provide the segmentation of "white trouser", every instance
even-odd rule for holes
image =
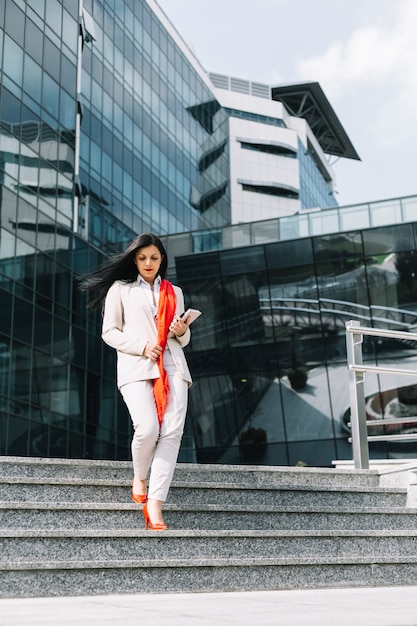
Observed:
[[[152,380],[132,382],[122,386],[120,391],[129,411],[134,427],[134,433],[131,446],[134,473],[135,477],[141,480],[145,480],[151,466],[148,489],[148,497],[164,501],[166,500],[172,479],[184,428],[188,397],[188,384],[179,374],[168,348],[164,353],[164,366],[168,375],[170,388],[167,407],[160,430],[159,426],[155,401],[153,393],[153,384]]]

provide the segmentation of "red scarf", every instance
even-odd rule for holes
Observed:
[[[166,347],[168,334],[170,325],[173,320],[176,309],[176,296],[172,284],[164,278],[161,282],[158,307],[157,326],[157,344],[162,347],[162,352],[158,360],[159,378],[155,379],[153,385],[153,389],[157,410],[159,425],[161,426],[163,418],[168,402],[169,385],[168,376],[163,364],[163,355]]]

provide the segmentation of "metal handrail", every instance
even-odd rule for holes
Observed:
[[[392,434],[368,436],[367,429],[369,423],[366,419],[366,410],[364,386],[365,372],[392,373],[403,375],[411,375],[417,377],[417,370],[399,369],[386,366],[368,366],[363,364],[362,351],[363,335],[403,339],[417,341],[417,333],[412,333],[400,331],[376,328],[361,327],[359,321],[351,320],[346,323],[346,337],[349,378],[349,387],[351,418],[350,422],[352,434],[351,440],[352,444],[354,465],[355,469],[369,469],[369,441],[396,441],[417,439],[417,434]],[[397,418],[395,423],[410,423],[410,418]],[[377,419],[378,423],[385,421]],[[384,424],[389,425],[389,419]]]

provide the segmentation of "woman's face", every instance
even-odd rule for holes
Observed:
[[[135,263],[139,273],[142,278],[152,285],[158,273],[159,269],[162,262],[163,258],[158,248],[154,245],[150,245],[139,249],[135,256]]]

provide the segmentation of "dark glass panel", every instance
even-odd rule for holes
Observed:
[[[0,334],[0,415],[5,413],[7,409],[7,402],[6,398],[8,393],[9,377],[9,367],[11,351],[11,345],[10,338],[5,334]],[[0,327],[8,333],[10,333],[10,327],[5,327]],[[2,292],[0,296],[4,296]]]
[[[73,270],[76,275],[80,275],[89,271],[95,269],[95,267],[89,266],[88,257],[89,247],[85,241],[78,237],[75,237],[74,240],[73,263]]]
[[[181,285],[183,285],[184,281],[195,279],[196,277],[207,278],[220,276],[220,266],[218,253],[208,253],[176,258],[176,267],[178,279]]]
[[[276,351],[276,347],[272,344],[252,345],[249,350],[247,347],[234,347],[230,352],[230,361],[229,359],[230,370],[238,375],[249,372],[263,372],[265,376],[268,380],[278,377],[278,363]]]
[[[14,401],[21,402],[29,402],[31,383],[31,348],[17,341],[13,341],[10,359],[10,396]],[[18,299],[16,299],[16,304],[19,304]],[[24,335],[23,340],[28,339]],[[30,312],[30,319],[32,316],[32,312]],[[29,327],[31,331],[31,321]],[[19,336],[15,332],[15,337]]]
[[[282,242],[266,245],[265,249],[268,269],[276,269],[289,267],[293,267],[301,265],[307,265],[313,263],[313,258],[311,240],[309,239],[303,239],[305,240]]]
[[[49,412],[56,397],[54,387],[52,383],[52,376],[58,376],[60,371],[62,371],[62,366],[55,359],[53,369],[52,364],[51,356],[37,350],[33,350],[33,368],[32,373],[31,396],[32,403],[47,410],[43,413],[43,419],[48,422],[50,418]]]
[[[220,263],[222,276],[226,276],[234,274],[240,274],[243,272],[261,272],[265,271],[265,261],[264,246],[255,246],[250,248],[242,248],[231,250],[227,250],[219,252]]]
[[[186,282],[181,279],[178,281],[183,287],[185,306],[199,308],[203,314],[193,325],[191,330],[193,338],[191,348],[192,351],[216,349],[220,349],[226,345],[227,340],[225,320],[225,312],[223,304],[223,293],[220,279],[215,279],[211,277],[205,277],[204,274],[198,282],[197,280]]]
[[[4,87],[1,91],[1,98],[0,119],[2,122],[15,123],[19,123],[21,119],[21,102]]]
[[[13,336],[14,338],[30,344],[32,340],[32,319],[33,311],[27,302],[15,296],[13,312]]]
[[[0,228],[0,238],[1,254],[2,258],[0,258],[0,283],[4,281],[6,276],[9,278],[13,278],[14,274],[14,267],[15,247],[16,239],[14,235],[4,228]],[[7,229],[10,229],[10,212],[4,210],[0,212],[0,220],[3,222]],[[13,212],[16,205],[16,197],[12,194],[9,200],[9,206],[12,212]],[[2,200],[5,201],[7,190],[0,185],[0,193],[2,196]]]
[[[265,286],[266,274],[261,272],[254,272],[223,279],[223,284],[224,308],[226,324],[226,329],[229,345],[246,345],[264,341],[266,337],[263,314],[261,310],[261,305],[260,294]]]
[[[362,231],[364,251],[366,256],[385,255],[394,252],[413,249],[415,246],[413,228],[413,224],[403,224],[366,230]]]
[[[410,249],[412,250],[398,252],[394,255],[387,255],[384,265],[385,271],[378,285],[382,282],[386,284],[386,291],[389,298],[389,305],[395,308],[414,311],[417,300],[417,249]],[[397,309],[397,318],[402,322],[414,324],[415,322],[404,312],[403,316]]]
[[[46,255],[39,252],[36,256],[36,284],[37,300],[42,301],[45,297],[51,300],[53,299],[54,274],[55,268],[53,259]]]
[[[52,344],[51,337],[53,325],[53,318],[51,314],[44,310],[37,307],[35,307],[34,332],[34,346],[35,346],[46,352],[51,352],[52,348]]]
[[[77,330],[70,331],[70,325],[56,316],[55,315],[53,323],[53,335],[52,342],[53,340],[52,351],[53,355],[56,356],[62,360],[68,360],[76,349],[76,342],[74,334]],[[70,337],[72,334],[72,345],[70,345]]]
[[[69,309],[71,308],[72,277],[70,273],[67,269],[57,263],[55,266],[55,285],[54,295],[55,303],[60,305]]]
[[[217,376],[200,379],[194,383],[190,390],[189,403],[190,414],[195,416],[193,422],[195,439],[198,448],[204,448],[221,445],[232,442],[237,429],[233,385],[232,380],[227,376]],[[201,407],[205,408],[201,412]]]
[[[87,337],[85,331],[75,326],[72,327],[71,352],[71,362],[80,367],[85,368],[87,364]]]
[[[29,425],[30,423],[28,418],[24,416],[16,415],[11,414],[8,423],[7,434],[8,432],[8,438],[5,451],[7,455],[18,456],[26,456],[28,455],[37,456],[36,453],[31,454],[32,446],[32,437],[29,431]]]
[[[357,259],[362,259],[363,254],[362,235],[361,230],[314,238],[313,241],[314,253],[316,262],[327,263],[335,270],[354,267]]]
[[[288,443],[289,459],[289,465],[297,465],[318,466],[332,467],[332,461],[337,457],[335,441],[332,439],[313,440],[315,439],[294,443]]]

